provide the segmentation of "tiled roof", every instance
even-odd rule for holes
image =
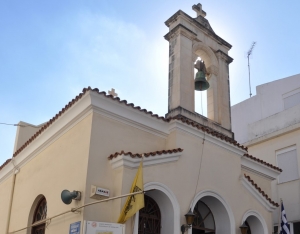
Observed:
[[[279,204],[275,202],[272,200],[271,199],[256,183],[252,180],[250,176],[247,176],[245,173],[244,176],[252,185],[268,202],[277,207],[279,207]]]
[[[12,159],[8,159],[0,166],[0,170],[6,166],[11,160]]]
[[[15,157],[23,150],[33,141],[41,134],[64,113],[70,108],[85,95],[86,92],[91,91],[95,92],[120,103],[133,108],[151,116],[152,117],[156,118],[165,122],[169,122],[172,120],[178,120],[182,122],[192,126],[202,131],[218,138],[236,146],[242,149],[247,151],[247,147],[242,146],[236,141],[229,137],[210,128],[206,126],[201,125],[182,117],[174,117],[166,119],[166,118],[158,116],[157,114],[153,114],[152,112],[142,108],[133,104],[134,103],[129,103],[125,100],[121,100],[117,97],[113,97],[112,95],[107,95],[106,92],[99,92],[98,88],[93,89],[90,87],[82,89],[82,92],[73,99],[60,111],[52,118],[47,122],[28,140],[15,152],[14,151],[13,157]],[[6,166],[5,162],[3,165]],[[0,169],[1,170],[3,166]]]
[[[244,156],[249,158],[260,163],[265,165],[269,167],[278,171],[282,172],[282,169],[271,164],[257,158],[253,156],[248,154],[244,154]]]
[[[187,119],[188,118],[180,117],[173,117],[168,119],[169,120],[179,120],[184,123],[185,123],[205,132],[222,140],[224,140],[229,143],[234,145],[246,151],[248,150],[248,148],[240,144],[235,140],[234,140],[231,138],[206,126],[201,125]]]
[[[127,155],[133,158],[137,158],[135,157],[141,158],[143,154],[145,156],[143,157],[157,156],[155,155],[170,154],[180,152],[184,151],[182,150],[184,149],[179,148],[170,150],[165,150],[150,152],[142,154],[137,153],[135,154],[131,153],[133,152],[123,152],[125,151],[117,152],[115,153],[110,155],[108,158],[110,160],[119,156],[120,155]]]
[[[108,98],[110,98],[133,108],[157,118],[167,122],[167,121],[164,117],[160,117],[156,114],[154,114],[150,111],[145,110],[147,109],[142,109],[138,106],[134,106],[134,104],[130,103],[128,104],[126,100],[121,100],[117,97],[115,98],[111,95],[106,95],[106,92],[99,92],[99,89],[95,88],[94,90],[90,87],[82,89],[82,92],[69,102],[64,108],[46,123],[43,126],[40,130],[39,130],[26,142],[13,154],[14,158],[16,156],[25,148],[37,137],[46,129],[57,119],[72,106],[80,99],[82,98],[87,91],[91,91],[96,92]]]

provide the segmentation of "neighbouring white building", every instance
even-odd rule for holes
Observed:
[[[291,224],[291,232],[295,234],[300,233],[300,182],[299,178],[300,164],[300,74],[273,81],[256,87],[256,95],[244,101],[232,106],[232,127],[236,140],[248,147],[248,152],[261,159],[280,167],[283,171],[276,180],[272,181],[272,195],[278,202],[282,197],[288,220]],[[273,219],[274,224],[278,225],[278,212],[274,212]]]

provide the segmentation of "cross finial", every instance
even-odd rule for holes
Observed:
[[[112,88],[111,91],[108,91],[109,95],[113,95],[111,96],[116,97],[119,95],[116,93],[115,94],[115,89]]]
[[[206,16],[206,12],[202,10],[202,6],[199,2],[197,5],[193,5],[192,8],[197,14],[197,18],[200,14],[203,18],[204,17]]]

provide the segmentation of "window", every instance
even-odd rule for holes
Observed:
[[[292,147],[285,148],[281,150],[277,151],[276,151],[278,166],[279,167],[283,170],[279,176],[279,183],[282,183],[294,180],[299,179],[298,164],[296,146],[290,146]]]
[[[283,95],[284,107],[284,109],[287,109],[297,105],[300,104],[300,88],[299,88],[295,90],[294,90]]]
[[[293,230],[294,234],[299,234],[300,232],[300,222],[295,222],[297,223],[293,223]]]
[[[46,219],[47,213],[47,203],[45,197],[43,197],[39,202],[35,210],[34,216],[33,219],[33,224],[41,220]],[[45,228],[46,224],[44,223],[33,227],[31,233],[34,234],[44,234],[45,232]]]

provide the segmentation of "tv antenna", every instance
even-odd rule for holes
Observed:
[[[250,75],[250,67],[249,58],[252,53],[253,50],[255,46],[256,42],[253,42],[248,52],[247,51],[248,65],[249,79],[249,83],[250,97],[250,99],[252,95],[251,90]]]

